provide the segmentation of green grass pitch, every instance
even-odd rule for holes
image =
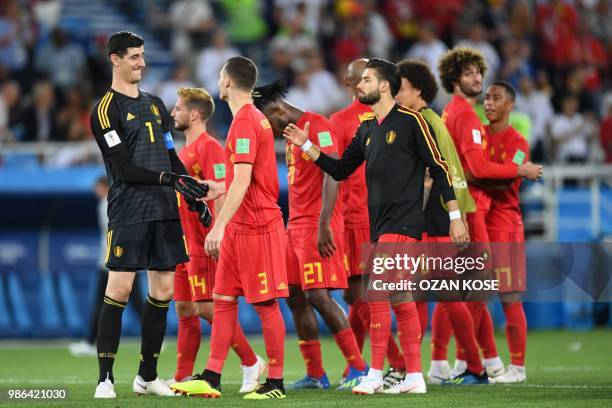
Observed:
[[[230,352],[223,378],[223,394],[222,399],[137,397],[131,393],[131,382],[137,370],[139,343],[133,339],[127,339],[121,344],[115,368],[117,399],[113,401],[93,401],[93,394],[97,377],[97,363],[94,357],[73,358],[68,352],[65,341],[28,342],[24,341],[0,341],[0,390],[4,396],[0,405],[10,404],[18,407],[37,406],[163,407],[186,406],[237,407],[259,405],[275,405],[285,407],[360,407],[383,406],[453,407],[472,406],[500,407],[543,406],[556,407],[563,406],[612,407],[612,330],[599,330],[590,332],[530,332],[528,338],[527,366],[528,382],[522,385],[503,386],[497,385],[465,387],[429,386],[427,395],[395,395],[355,396],[345,392],[311,390],[298,392],[289,391],[287,399],[275,401],[244,401],[237,392],[241,378],[238,359]],[[6,400],[7,388],[44,388],[66,387],[69,391],[68,399],[60,402],[43,401],[37,402],[30,401],[10,402]],[[287,337],[286,344],[285,377],[287,384],[304,375],[304,366],[294,337]],[[322,343],[325,368],[332,383],[337,382],[344,365],[341,355],[330,338],[323,338]],[[160,358],[159,375],[167,379],[173,374],[176,348],[175,339],[168,339]],[[201,370],[209,351],[206,339],[200,349],[196,369]],[[508,362],[508,354],[504,338],[498,333],[497,342],[503,361]],[[425,338],[423,349],[423,367],[425,373],[429,365],[429,337]],[[252,343],[260,355],[265,356],[263,342],[260,337],[251,337]]]

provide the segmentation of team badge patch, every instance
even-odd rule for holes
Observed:
[[[115,257],[120,258],[123,254],[124,251],[122,247],[118,246],[115,246],[113,252],[115,256]]]
[[[395,140],[397,136],[395,131],[388,131],[385,136],[387,144],[391,145]]]
[[[512,162],[518,165],[522,165],[524,163],[525,157],[525,153],[521,150],[517,150],[513,158]]]
[[[482,136],[480,130],[476,129],[472,129],[473,141],[474,143],[478,144],[482,144]]]
[[[219,164],[214,164],[213,168],[215,176],[216,179],[225,178],[226,176],[226,171],[225,164],[221,163]]]
[[[328,147],[333,145],[333,140],[329,131],[321,131],[323,132],[318,132],[318,139],[320,147]]]
[[[247,139],[243,138],[243,139],[240,138],[236,140],[236,153],[239,154],[249,154],[250,150],[250,139]]]
[[[109,148],[110,148],[117,145],[121,143],[121,141],[116,131],[112,130],[104,134],[104,138]]]

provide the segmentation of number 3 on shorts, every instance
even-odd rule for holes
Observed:
[[[259,293],[262,294],[267,294],[268,292],[268,287],[267,276],[266,272],[262,272],[257,275],[261,279],[259,283],[263,286],[263,289],[260,289]]]

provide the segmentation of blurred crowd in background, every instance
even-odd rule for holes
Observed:
[[[439,56],[456,45],[476,48],[484,54],[489,67],[484,85],[495,79],[509,80],[518,91],[515,109],[522,116],[523,132],[530,142],[533,160],[546,163],[612,163],[612,0],[214,0],[91,0],[109,6],[147,30],[153,38],[145,38],[145,50],[149,41],[154,39],[172,54],[172,65],[164,77],[142,82],[142,89],[158,94],[171,111],[178,86],[202,86],[216,96],[219,70],[227,58],[241,54],[253,58],[260,68],[260,84],[281,78],[289,85],[288,100],[301,108],[327,115],[347,105],[351,98],[342,83],[347,63],[359,57],[377,57],[398,61],[404,58],[418,58],[427,62],[435,72]],[[110,85],[111,71],[105,50],[107,35],[98,35],[87,44],[75,39],[71,30],[61,24],[65,0],[0,0],[0,145],[37,141],[86,141],[92,139],[89,121],[91,107]],[[225,104],[217,103],[218,111],[208,131],[223,140],[231,118]],[[440,112],[450,97],[441,90],[433,106]]]

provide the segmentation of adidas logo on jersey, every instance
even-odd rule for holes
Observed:
[[[129,121],[135,118],[135,116],[131,113],[128,112],[127,117],[127,121]]]
[[[282,282],[277,286],[277,290],[282,290],[287,289],[287,285],[283,282]]]

